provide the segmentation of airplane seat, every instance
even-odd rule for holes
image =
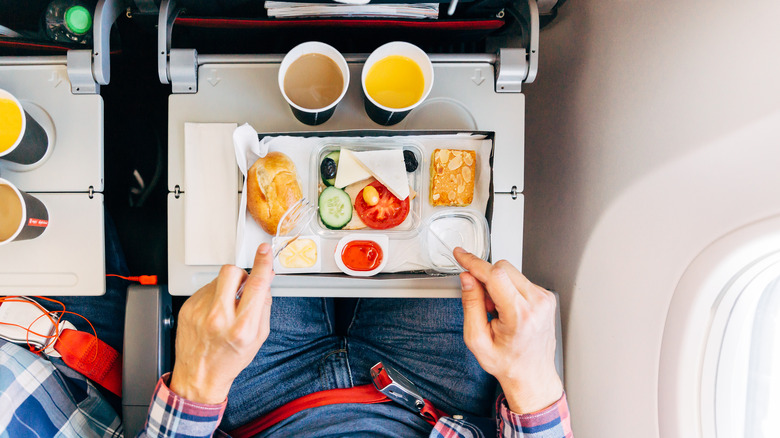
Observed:
[[[125,436],[135,436],[141,429],[146,419],[149,406],[156,384],[161,375],[170,370],[171,363],[170,358],[172,353],[171,334],[173,327],[173,318],[171,298],[165,286],[147,286],[133,285],[128,288],[127,294],[123,352],[122,407]]]

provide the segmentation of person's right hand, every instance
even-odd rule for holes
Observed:
[[[454,253],[457,260],[467,271],[461,274],[462,298],[464,313],[464,341],[485,371],[496,377],[502,387],[510,409],[519,414],[535,412],[553,404],[562,396],[563,388],[554,363],[556,342],[555,335],[555,319],[556,299],[552,293],[532,283],[509,262],[502,260],[493,265],[457,247]],[[487,313],[497,313],[496,317],[488,321]]]
[[[265,243],[258,247],[251,275],[247,276],[244,270],[232,265],[223,265],[218,277],[191,296],[184,304],[179,313],[179,324],[176,336],[176,360],[170,383],[170,389],[180,396],[191,401],[206,404],[220,404],[225,400],[234,379],[254,358],[270,333],[270,316],[272,301],[270,287],[274,274],[272,270],[273,256],[269,245]],[[237,300],[237,293],[243,282],[244,287],[242,296]]]

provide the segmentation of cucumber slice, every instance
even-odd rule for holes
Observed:
[[[352,218],[353,210],[351,197],[343,190],[330,186],[324,189],[320,195],[318,200],[320,217],[323,223],[327,228],[337,230],[343,228]]]
[[[335,164],[336,169],[338,168],[340,153],[341,152],[337,150],[328,154],[323,158],[323,162],[329,158],[333,160]],[[326,186],[333,186],[335,183],[335,176],[332,178],[326,178],[322,172],[322,161],[320,166],[321,170],[320,175],[323,182]]]

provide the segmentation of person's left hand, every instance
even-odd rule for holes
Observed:
[[[225,400],[234,379],[253,359],[268,336],[270,329],[270,314],[272,301],[270,287],[274,274],[272,270],[272,252],[270,246],[264,243],[258,247],[252,271],[248,278],[244,270],[232,265],[223,265],[217,278],[199,290],[186,301],[179,312],[179,324],[176,336],[176,360],[169,388],[180,396],[191,401],[206,404],[219,404]],[[243,281],[247,280],[241,298],[237,302],[236,295]]]

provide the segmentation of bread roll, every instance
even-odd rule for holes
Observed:
[[[248,171],[247,180],[247,207],[254,220],[268,233],[272,235],[276,234],[278,224],[282,216],[290,206],[302,198],[302,194],[294,163],[288,156],[279,152],[270,152],[264,157],[257,160]]]

